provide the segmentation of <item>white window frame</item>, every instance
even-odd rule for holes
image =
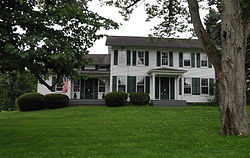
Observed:
[[[145,51],[137,51],[136,55],[137,53],[137,59],[136,64],[139,65],[144,65],[145,63]],[[142,54],[144,56],[139,56],[139,54]],[[142,58],[142,62],[141,60]]]
[[[201,78],[201,86],[200,85],[201,89],[201,94],[203,94],[208,95],[209,93],[209,82],[208,78]],[[207,85],[203,86],[205,85],[202,85],[203,81],[202,83],[202,80],[207,80]],[[207,88],[207,93],[203,93],[202,89],[204,88]]]
[[[143,76],[139,76],[137,77],[136,78],[136,92],[140,92],[138,90],[138,86],[143,86],[143,92],[145,92],[145,77]],[[139,83],[139,81],[142,77],[143,81],[143,84]]]
[[[118,77],[117,82],[117,91],[121,91],[119,90],[119,86],[124,86],[125,90],[121,92],[127,92],[127,84],[126,77],[124,76],[118,76],[117,79]],[[121,81],[121,84],[118,82]],[[125,83],[122,83],[123,82]]]
[[[200,60],[201,64],[200,62],[201,67],[209,67],[208,66],[208,59],[207,55],[202,53],[201,55],[201,62]],[[204,66],[202,64],[203,62],[202,61],[206,61],[206,65]],[[204,59],[205,59],[206,60],[204,60]]]
[[[168,66],[169,64],[169,53],[167,52],[162,52],[161,55],[161,65],[164,66]],[[167,54],[167,59],[165,56],[166,63],[168,64],[163,64],[163,58],[164,60],[163,55],[163,54]]]
[[[183,53],[183,66],[186,67],[191,67],[191,53]],[[185,61],[186,59],[188,61],[189,59],[189,65],[185,65]],[[190,59],[187,58],[185,59],[185,55],[186,57],[188,54],[189,58]]]
[[[80,92],[80,80],[78,79],[74,81],[73,86],[73,92]]]
[[[184,94],[189,95],[193,94],[192,93],[192,78],[184,78],[184,84],[183,82],[184,88]],[[185,87],[186,89],[187,85],[185,85],[185,82],[186,80],[190,80],[190,87],[187,88],[190,88],[190,93],[185,93]]]

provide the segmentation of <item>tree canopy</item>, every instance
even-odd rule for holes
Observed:
[[[39,81],[50,89],[53,87],[47,84],[44,79],[52,72],[57,75],[57,82],[62,79],[62,76],[65,75],[72,78],[78,74],[75,70],[79,69],[82,65],[90,63],[90,61],[85,59],[84,55],[88,53],[88,50],[96,40],[100,39],[104,35],[96,33],[99,29],[114,29],[118,28],[118,24],[111,20],[103,17],[94,12],[90,11],[88,7],[88,1],[84,0],[11,0],[1,0],[0,29],[0,73],[5,73],[9,71],[23,72],[29,70]]]

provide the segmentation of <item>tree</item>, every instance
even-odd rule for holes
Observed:
[[[204,23],[206,27],[206,30],[208,33],[211,39],[217,46],[221,47],[221,41],[220,37],[221,33],[221,20],[220,13],[214,9],[213,8],[209,10],[209,14],[207,15],[206,16],[204,20],[206,21]],[[247,88],[247,90],[246,88],[247,94],[247,103],[250,104],[250,37],[248,37],[247,42],[247,46],[245,62],[246,81]]]
[[[14,72],[9,72],[0,75],[0,111],[5,110],[9,110],[11,111],[15,109],[15,99],[21,95],[28,92],[35,92],[36,90],[37,84],[37,80],[29,73],[31,72],[25,71],[25,72],[21,74],[18,72],[12,71]]]
[[[189,27],[188,22],[192,23],[196,35],[200,40],[208,57],[214,66],[215,70],[218,75],[217,78],[219,93],[220,120],[221,126],[220,134],[243,135],[247,135],[249,131],[248,117],[246,109],[246,94],[245,71],[246,43],[250,30],[250,4],[249,0],[208,0],[207,4],[218,4],[221,17],[221,44],[222,50],[219,51],[209,36],[208,32],[204,28],[200,17],[199,10],[200,8],[197,0],[187,0],[189,12],[188,13],[186,5],[180,0],[164,0],[158,1],[159,0],[145,4],[146,12],[148,15],[148,20],[156,17],[158,18],[162,18],[162,22],[155,27],[156,32],[152,35],[156,35],[160,37],[173,35],[177,31],[182,32],[190,30]],[[132,13],[141,0],[112,0],[107,2],[108,5],[114,5],[122,9],[121,13],[127,18],[130,13]],[[205,2],[205,0],[201,0],[198,2]]]
[[[40,83],[45,85],[48,89],[52,90],[52,85],[47,84],[45,80],[51,72],[57,75],[57,84],[64,74],[70,78],[74,78],[77,74],[76,70],[82,66],[91,62],[83,56],[88,53],[88,48],[90,48],[96,40],[104,36],[96,33],[99,29],[110,29],[117,28],[118,24],[93,12],[88,9],[88,1],[84,0],[11,0],[1,0],[0,10],[1,8],[0,21],[0,73],[4,74],[10,72],[15,71],[21,73],[28,71],[37,78]]]

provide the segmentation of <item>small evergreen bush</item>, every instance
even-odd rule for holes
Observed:
[[[44,96],[42,94],[38,93],[31,92],[33,93],[26,93],[22,95],[17,98],[16,102],[18,106],[21,111],[28,111],[39,110],[44,108],[43,100]]]
[[[104,99],[105,99],[106,105],[109,106],[116,107],[123,106],[126,102],[128,97],[127,93],[121,92],[111,92],[107,94]]]
[[[130,101],[133,105],[145,105],[149,104],[150,97],[147,93],[139,92],[133,92],[129,95]]]
[[[63,94],[58,94],[54,93],[52,94],[48,94],[44,96],[44,104],[45,108],[51,109],[55,108],[59,108],[66,107],[68,106],[69,100],[68,96]]]

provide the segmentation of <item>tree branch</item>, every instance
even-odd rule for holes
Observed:
[[[196,34],[201,41],[205,50],[205,51],[213,65],[217,73],[219,73],[221,70],[221,56],[219,51],[211,40],[208,34],[204,28],[201,21],[199,11],[199,6],[197,0],[188,0],[189,9],[191,16],[192,21],[194,28]]]
[[[45,86],[51,91],[53,90],[53,87],[48,84],[48,83],[44,81],[42,77],[41,78],[38,74],[34,74],[37,79],[38,79],[39,83],[43,84]]]
[[[141,1],[142,0],[134,0],[133,3],[132,3],[123,9],[127,10],[131,7],[132,7],[137,4],[137,3]]]

